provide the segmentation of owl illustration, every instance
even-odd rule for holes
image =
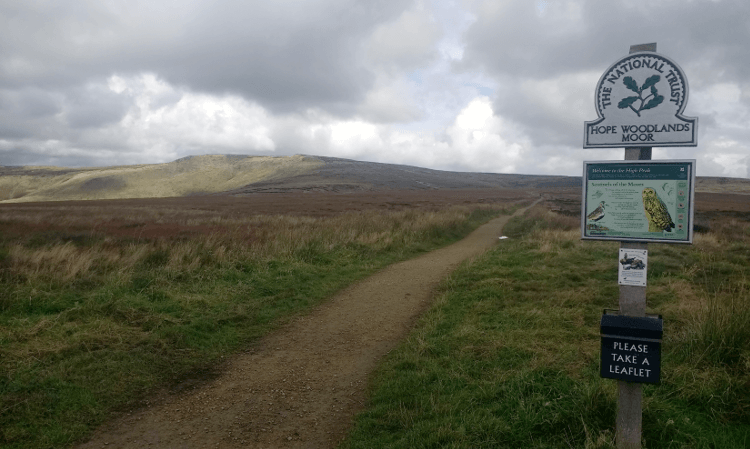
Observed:
[[[602,201],[597,208],[587,215],[587,219],[591,220],[592,221],[598,221],[602,219],[604,217],[605,213],[604,208],[605,210],[605,203],[606,202]]]
[[[670,232],[675,226],[665,204],[658,196],[656,192],[653,188],[645,188],[642,193],[645,214],[649,224],[649,232],[656,232],[665,231]]]

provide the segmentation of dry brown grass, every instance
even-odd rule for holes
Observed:
[[[726,219],[717,219],[711,221],[711,234],[713,234],[718,241],[725,243],[750,240],[750,222],[741,220],[737,218],[728,218]]]
[[[83,239],[81,244],[66,239],[66,235],[52,234],[44,244],[15,243],[9,246],[9,274],[30,284],[41,282],[64,282],[93,276],[126,277],[138,266],[148,262],[149,257],[162,257],[167,273],[193,273],[207,265],[217,268],[223,268],[236,263],[295,257],[301,248],[312,247],[325,251],[348,245],[363,245],[377,251],[396,245],[405,245],[418,239],[424,233],[434,229],[461,225],[475,207],[454,206],[443,210],[418,212],[409,210],[385,212],[375,211],[352,212],[329,217],[313,217],[278,215],[271,216],[259,215],[242,218],[225,218],[202,214],[186,217],[183,212],[171,217],[168,211],[146,211],[134,219],[166,224],[179,229],[200,229],[208,232],[195,235],[186,235],[178,232],[173,237],[145,238],[119,238],[103,234],[95,221],[89,231],[76,233],[72,237]],[[11,220],[42,224],[56,216],[16,214]],[[80,226],[82,217],[67,217],[66,221],[69,226]]]

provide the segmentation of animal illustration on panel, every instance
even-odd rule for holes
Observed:
[[[670,215],[664,202],[659,197],[653,188],[645,188],[642,193],[645,214],[649,224],[649,232],[657,232],[664,231],[671,232],[675,225]]]
[[[623,259],[620,260],[620,264],[622,264],[624,270],[635,269],[641,269],[641,270],[645,268],[645,264],[642,260],[635,257],[628,257],[628,253],[625,253]]]
[[[606,205],[604,201],[601,201],[598,207],[592,211],[592,212],[587,215],[587,219],[593,221],[598,221],[600,220],[604,217],[605,213],[605,205]]]

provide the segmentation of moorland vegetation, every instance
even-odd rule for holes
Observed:
[[[617,308],[618,296],[617,274],[618,242],[580,241],[580,218],[564,216],[537,206],[524,216],[511,218],[504,232],[510,237],[476,261],[457,270],[444,284],[434,304],[400,348],[390,353],[375,375],[369,408],[361,414],[344,448],[615,448],[614,431],[617,400],[617,381],[599,378],[600,348],[599,321],[604,308]],[[702,225],[693,245],[649,244],[648,312],[662,314],[665,323],[660,384],[644,386],[643,437],[645,448],[750,448],[750,214],[701,216]]]
[[[178,384],[188,378],[208,378],[220,371],[221,361],[292,317],[330,297],[336,291],[386,265],[457,240],[500,211],[497,207],[455,207],[440,209],[348,212],[326,217],[283,215],[224,216],[191,209],[142,208],[124,218],[111,208],[85,208],[86,214],[64,209],[5,210],[0,221],[0,423],[0,446],[12,448],[66,447],[75,442],[116,412],[142,405],[149,392]],[[169,231],[159,236],[139,232],[154,223]]]
[[[67,447],[115,414],[142,405],[149,392],[179,384],[188,377],[211,378],[221,371],[222,358],[245,348],[270,330],[330,297],[334,292],[384,266],[459,239],[491,216],[514,210],[496,205],[349,212],[328,216],[266,215],[224,216],[194,210],[145,208],[125,219],[87,208],[87,214],[34,211],[3,213],[0,228],[0,447]],[[444,282],[436,299],[407,340],[387,356],[373,378],[371,398],[343,448],[487,447],[612,448],[617,382],[599,378],[599,319],[603,308],[617,308],[617,243],[580,241],[579,219],[537,207],[506,225],[507,239],[478,259],[460,268]],[[644,387],[644,447],[745,448],[750,441],[750,215],[705,216],[693,245],[649,244],[648,312],[663,314],[665,325],[660,385]],[[173,232],[156,236],[142,232],[153,222]]]

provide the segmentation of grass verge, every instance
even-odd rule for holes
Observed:
[[[344,448],[615,448],[616,381],[599,378],[599,322],[603,308],[616,308],[618,299],[617,272],[618,243],[581,241],[577,219],[564,218],[535,207],[524,217],[512,219],[503,233],[512,236],[477,261],[456,271],[443,285],[441,293],[407,341],[388,355],[374,377],[369,408],[359,415]],[[750,275],[750,223],[735,223],[726,234],[712,224],[713,233],[698,235],[693,247],[649,244],[649,312],[665,315],[661,385],[644,387],[643,436],[645,448],[750,448],[750,299],[747,294]]]
[[[210,216],[191,219],[190,223],[163,223],[175,228],[174,236],[150,239],[119,237],[85,228],[86,217],[64,217],[72,228],[15,234],[0,241],[0,446],[10,448],[66,447],[116,412],[144,403],[147,393],[191,379],[212,376],[223,357],[242,348],[295,314],[304,312],[348,284],[388,264],[455,241],[500,212],[496,209],[455,207],[436,211],[361,212],[323,218],[285,216],[220,219]],[[16,230],[24,224],[5,220],[0,226]],[[178,232],[186,228],[211,231],[196,235]],[[34,221],[34,229],[45,229],[45,224]]]

